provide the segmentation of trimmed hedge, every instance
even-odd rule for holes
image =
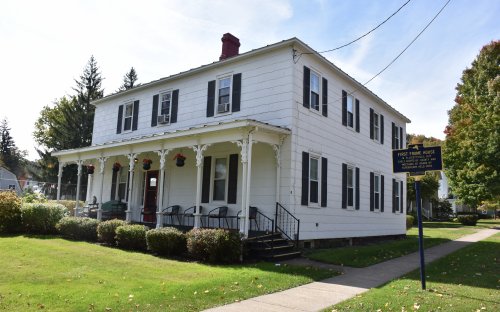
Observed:
[[[147,245],[146,242],[146,230],[145,226],[141,225],[124,225],[116,228],[116,238],[117,246],[124,249],[135,250],[146,250]]]
[[[100,221],[95,219],[78,217],[63,217],[56,226],[61,235],[67,238],[76,240],[93,241],[97,241],[97,228]]]
[[[186,234],[187,240],[187,246],[188,254],[195,259],[213,263],[229,263],[238,261],[241,253],[241,239],[239,233],[231,232],[221,229],[193,229]]]
[[[60,204],[66,207],[70,216],[74,216],[74,209],[76,205],[76,201],[74,200],[60,200],[59,203]],[[86,204],[85,203],[84,201],[80,201],[80,207],[82,207]],[[50,200],[47,202],[52,203],[57,203],[57,200]]]
[[[459,222],[463,225],[471,226],[475,226],[477,224],[478,216],[475,214],[471,214],[469,215],[458,215],[457,218],[458,222]]]
[[[21,206],[22,225],[25,232],[33,234],[53,234],[57,233],[56,225],[63,217],[67,215],[67,209],[62,205],[58,204],[36,203],[26,203]]]
[[[21,199],[17,196],[15,192],[11,191],[0,191],[0,232],[11,233],[15,233],[20,231],[22,222],[21,209]]]
[[[147,231],[146,235],[146,239],[148,250],[149,250],[156,254],[166,256],[176,256],[180,255],[185,252],[187,247],[186,238],[185,234],[175,228],[167,227],[165,228],[154,229]]]
[[[412,228],[415,220],[414,216],[410,215],[406,215],[406,230],[408,230]]]
[[[116,245],[116,229],[120,226],[121,226],[127,225],[127,222],[122,220],[114,219],[102,222],[98,225],[97,229],[98,241],[109,245]]]

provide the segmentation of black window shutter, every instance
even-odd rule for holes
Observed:
[[[304,66],[303,79],[303,106],[306,108],[310,108],[310,70],[308,67]]]
[[[215,93],[216,81],[214,80],[208,82],[207,101],[207,111],[206,115],[207,117],[211,117],[214,116],[215,102]]]
[[[301,205],[303,205],[307,206],[309,201],[309,193],[308,195],[309,187],[309,157],[309,153],[305,152],[302,152],[302,188],[301,201]]]
[[[206,156],[205,158],[204,156],[203,168],[202,189],[202,195],[201,202],[204,203],[208,203],[210,198],[210,187],[211,167],[211,156]]]
[[[342,164],[342,208],[345,209],[347,208],[347,166],[346,164]]]
[[[399,127],[400,138],[399,142],[400,140],[400,147],[398,148],[403,149],[404,140],[403,137],[403,128],[401,127]]]
[[[237,74],[233,75],[233,82],[232,103],[232,112],[236,112],[240,111],[241,93],[241,72]]]
[[[384,116],[382,115],[380,115],[380,143],[383,144],[384,144]]]
[[[358,167],[356,167],[355,172],[355,209],[358,210],[360,209],[360,183],[359,181],[360,171]]]
[[[172,105],[171,110],[170,123],[176,123],[177,121],[178,108],[179,96],[179,90],[177,89],[172,92]]]
[[[133,116],[132,130],[134,131],[137,130],[138,126],[138,122],[139,108],[139,100],[135,100],[137,101],[134,101]]]
[[[322,157],[321,172],[321,207],[326,207],[327,205],[327,167],[328,163],[327,158]]]
[[[153,96],[152,113],[151,123],[151,127],[153,127],[157,125],[158,107],[159,100],[159,96],[158,94]]]
[[[327,79],[323,78],[322,79],[322,115],[326,117],[328,116],[328,83]]]
[[[370,110],[370,139],[374,140],[374,111],[371,107]]]
[[[123,105],[120,105],[118,110],[117,125],[116,133],[118,134],[121,133],[122,128],[123,110]]]
[[[342,90],[342,123],[345,127],[347,124],[347,92],[344,90]]]
[[[402,214],[404,210],[403,201],[403,181],[400,181],[400,211]]]
[[[396,203],[397,205],[396,198],[396,193],[397,183],[395,179],[392,179],[392,186],[393,184],[392,191],[392,212],[395,213],[396,211]]]
[[[229,166],[228,187],[228,198],[227,203],[230,204],[236,204],[237,198],[237,188],[238,166],[238,154],[231,154],[229,157]]]
[[[394,122],[390,123],[392,124],[392,149],[397,149],[396,144],[395,138],[396,134],[396,127]]]
[[[384,188],[384,177],[385,176],[381,175],[380,188],[381,186],[381,193],[380,198],[381,196],[380,203],[380,211],[383,212],[384,212],[384,195],[385,197]]]
[[[375,177],[373,172],[370,172],[370,211],[374,211],[374,179]]]
[[[356,132],[360,133],[360,122],[359,105],[359,101],[357,98],[355,101],[355,110],[356,128]]]

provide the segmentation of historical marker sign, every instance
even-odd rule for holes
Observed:
[[[408,149],[398,150],[393,150],[393,172],[396,173],[406,172],[411,173],[425,173],[425,171],[431,171],[442,170],[441,146],[425,147],[421,144],[414,145],[410,145]]]

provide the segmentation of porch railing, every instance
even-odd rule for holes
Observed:
[[[289,240],[294,241],[296,247],[298,247],[299,236],[300,228],[300,220],[297,218],[279,203],[277,201],[276,205],[275,220],[275,230],[281,233],[289,239]]]

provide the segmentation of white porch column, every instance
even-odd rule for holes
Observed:
[[[95,175],[91,174],[88,174],[87,189],[86,198],[86,202],[89,203],[92,201],[92,190],[93,176]]]
[[[196,200],[196,213],[193,214],[194,218],[194,228],[200,228],[201,213],[199,208],[201,204],[202,171],[203,161],[203,153],[211,144],[202,145],[198,144],[197,146],[192,146],[192,149],[195,151],[196,155],[197,177]]]
[[[58,174],[58,178],[57,195],[57,201],[59,204],[61,192],[61,182],[63,171],[63,169],[66,164],[63,162],[59,162]]]
[[[77,160],[76,163],[78,165],[77,174],[77,182],[76,197],[76,201],[74,215],[75,217],[78,216],[79,204],[80,196],[81,178],[82,172],[82,168],[83,160]]]
[[[247,165],[248,161],[248,139],[244,139],[240,141],[233,141],[233,143],[237,144],[241,149],[242,176],[242,184],[241,207],[241,215],[240,213],[241,219],[238,221],[240,222],[239,226],[241,235],[245,233],[246,200]]]
[[[158,211],[155,213],[157,214],[156,221],[157,221],[156,228],[159,228],[163,226],[162,211],[163,200],[164,192],[164,187],[165,165],[165,159],[168,154],[170,150],[166,149],[162,149],[164,150],[156,151],[156,152],[160,157],[160,174],[159,181],[158,185],[160,190],[159,189],[158,205],[157,203]]]
[[[280,185],[281,175],[280,171],[281,161],[281,157],[280,153],[281,149],[281,145],[272,145],[273,148],[275,152],[276,164],[276,202],[279,203],[280,201]]]
[[[102,220],[102,209],[103,199],[102,201],[103,195],[103,190],[104,174],[105,164],[108,157],[100,157],[98,159],[100,166],[99,171],[101,180],[101,184],[99,196],[99,206],[97,210],[97,218],[98,220]]]
[[[249,218],[250,195],[251,183],[251,174],[252,154],[253,136],[252,132],[250,132],[248,138],[248,159],[247,170],[246,193],[245,214],[245,218],[244,237],[248,238],[250,221]]]
[[[127,156],[129,160],[129,174],[128,193],[128,197],[126,215],[126,221],[129,222],[131,221],[131,217],[132,209],[131,211],[132,193],[133,180],[135,165],[135,159],[138,154],[134,153],[131,153],[127,155]]]

